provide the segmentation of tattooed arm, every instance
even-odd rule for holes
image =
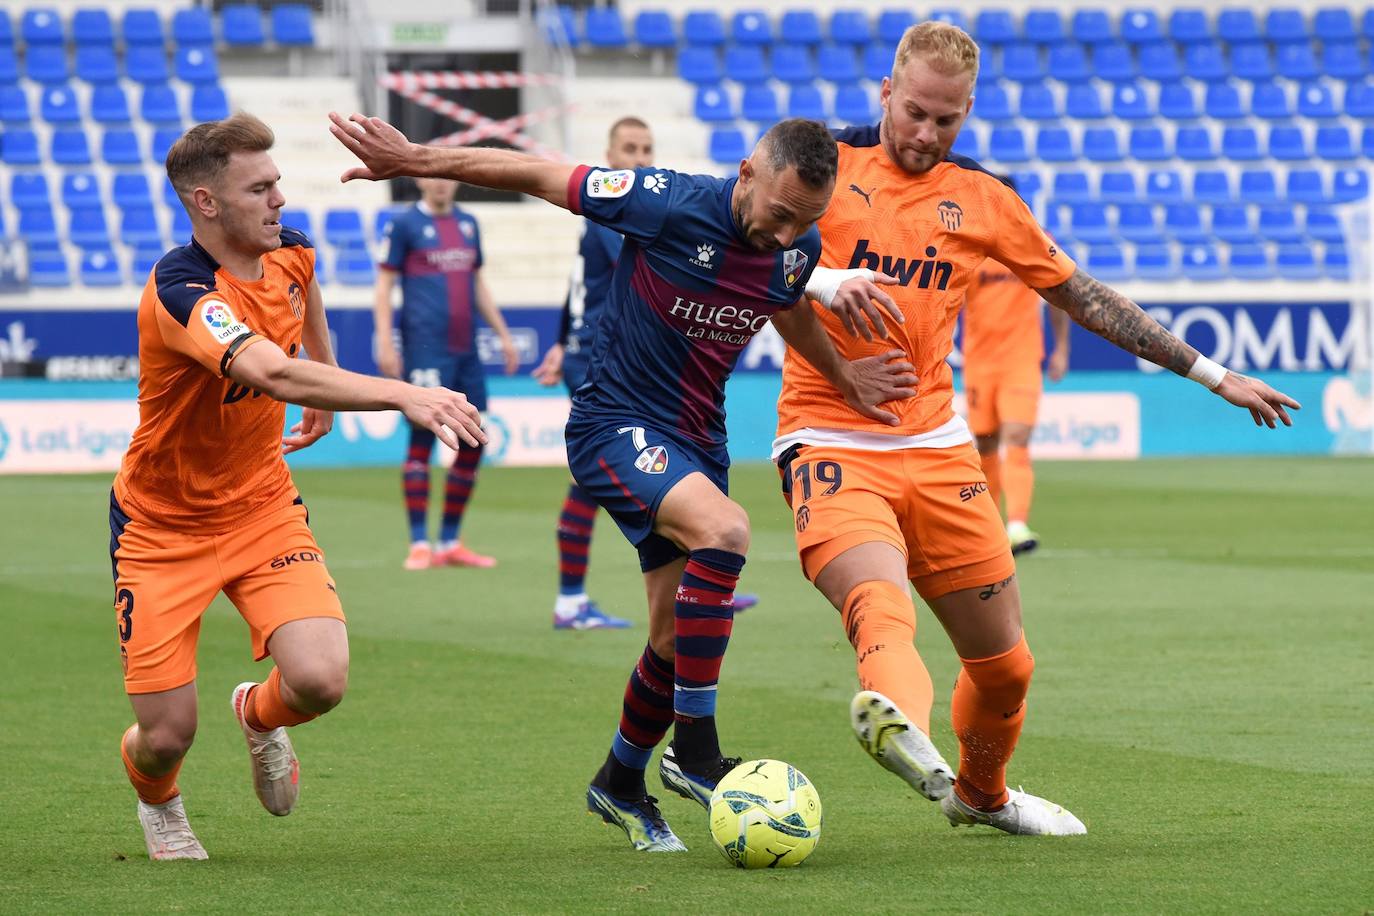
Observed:
[[[1134,302],[1088,275],[1080,267],[1064,284],[1036,290],[1048,302],[1066,313],[1083,327],[1124,350],[1186,378],[1199,356],[1199,352],[1171,333],[1148,315]],[[1285,407],[1300,408],[1298,402],[1255,379],[1228,371],[1215,389],[1216,393],[1234,405],[1248,409],[1257,424],[1274,428],[1276,419],[1292,426]]]

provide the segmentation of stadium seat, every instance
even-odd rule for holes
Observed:
[[[831,15],[829,25],[829,36],[831,41],[840,44],[859,46],[868,44],[872,39],[866,12],[860,9],[837,9]]]
[[[82,285],[94,287],[113,287],[122,285],[124,280],[118,261],[111,249],[108,245],[84,251],[81,258],[79,275]]]
[[[1272,169],[1248,169],[1241,172],[1239,184],[1239,197],[1241,201],[1251,204],[1274,204],[1279,202],[1279,196],[1276,175]]]
[[[296,229],[312,239],[316,238],[310,213],[303,209],[282,209],[280,219],[281,225]]]
[[[1132,204],[1141,201],[1135,175],[1131,170],[1105,170],[1100,173],[1099,180],[1099,197],[1103,202],[1118,204]]]
[[[1040,172],[1034,169],[1026,169],[1022,170],[1012,170],[1011,177],[1018,193],[1024,200],[1033,205],[1033,200],[1038,197],[1043,187],[1043,180]]]
[[[63,288],[71,285],[68,263],[63,252],[57,248],[41,248],[35,251],[31,248],[29,258],[30,284],[36,287],[49,288]]]
[[[221,33],[225,44],[234,47],[261,47],[266,39],[261,8],[255,5],[236,3],[223,6],[220,11]]]
[[[1316,10],[1313,19],[1313,34],[1322,43],[1339,42],[1353,42],[1357,37],[1354,19],[1350,9],[1341,7],[1330,7]]]
[[[375,265],[369,251],[365,246],[358,244],[338,248],[334,277],[337,282],[349,286],[371,286],[375,281]]]
[[[825,121],[828,117],[825,102],[818,87],[810,84],[792,86],[789,91],[787,114],[789,118],[802,118]]]
[[[895,45],[879,42],[868,45],[863,51],[861,64],[864,78],[880,83],[883,78],[890,76],[896,49]],[[991,76],[995,79],[995,70],[991,67],[984,68],[980,66],[979,75],[979,93],[981,97],[983,81]]]
[[[1063,118],[1056,93],[1049,85],[1043,82],[1023,84],[1020,94],[1020,116],[1025,119],[1038,121],[1049,120],[1057,121]]]
[[[1111,20],[1106,10],[1090,8],[1076,10],[1071,17],[1070,34],[1074,41],[1091,45],[1109,42],[1115,38]]]
[[[732,122],[736,116],[729,92],[720,84],[712,86],[701,86],[696,91],[693,109],[695,117],[709,123]]]
[[[848,124],[870,124],[878,120],[874,97],[864,86],[857,84],[839,86],[835,95],[834,104],[835,118]]]
[[[1145,186],[1145,195],[1147,200],[1154,204],[1164,204],[1181,203],[1185,199],[1184,183],[1181,175],[1178,171],[1171,169],[1157,169],[1149,172],[1146,177]]]
[[[1089,128],[1084,131],[1082,148],[1083,156],[1090,161],[1108,163],[1121,161],[1123,157],[1120,145],[1119,137],[1115,129],[1109,128]]]
[[[984,121],[994,122],[1011,120],[1015,117],[1011,107],[1009,94],[1002,86],[994,84],[981,89],[977,92],[972,114]]]
[[[1242,103],[1237,87],[1229,83],[1215,82],[1208,85],[1205,90],[1204,111],[1208,117],[1218,120],[1241,120],[1249,114]]]
[[[780,110],[776,94],[770,86],[764,85],[747,86],[742,94],[741,113],[744,119],[765,125],[771,125],[780,119]]]
[[[1165,231],[1181,243],[1193,245],[1210,241],[1210,236],[1203,226],[1200,209],[1192,203],[1167,205],[1165,209]]]
[[[171,147],[184,131],[179,127],[173,128],[159,128],[154,131],[151,147],[151,157],[153,162],[160,166],[165,164],[166,157]]]
[[[626,47],[629,41],[625,26],[618,9],[611,7],[590,7],[586,10],[583,26],[583,35],[588,46],[603,49],[621,49]]]
[[[97,48],[113,49],[114,35],[112,21],[107,10],[100,8],[82,8],[76,10],[71,19],[71,38],[78,50],[82,48]]]
[[[70,209],[89,208],[102,206],[101,188],[94,173],[89,171],[70,172],[62,177],[61,198],[64,205]]]
[[[1323,46],[1320,68],[1327,76],[1342,80],[1356,80],[1365,77],[1369,72],[1369,60],[1358,44],[1353,42],[1328,43]]]
[[[129,78],[145,85],[166,83],[169,77],[169,71],[166,53],[161,46],[149,46],[129,47],[126,53],[125,62],[126,73]]]
[[[1234,245],[1256,242],[1256,238],[1247,206],[1232,204],[1215,205],[1212,210],[1211,233],[1221,240]]]
[[[1137,66],[1132,52],[1129,46],[1121,42],[1111,42],[1093,46],[1091,54],[1091,68],[1095,77],[1111,82],[1117,83],[1134,81],[1138,74]]]
[[[688,48],[683,50],[678,57],[679,75],[685,80],[699,85],[720,83],[724,76],[718,53],[710,48]]]
[[[1107,116],[1107,110],[1097,86],[1091,83],[1069,85],[1066,98],[1066,112],[1069,118],[1077,120],[1101,120]]]
[[[1232,70],[1236,77],[1251,81],[1272,79],[1275,72],[1269,48],[1267,44],[1246,44],[1236,46],[1232,51]]]
[[[1306,212],[1303,227],[1303,231],[1306,236],[1314,240],[1326,243],[1338,243],[1343,244],[1345,240],[1344,228],[1338,215],[1330,210],[1320,207],[1309,207]]]
[[[314,46],[313,20],[310,7],[304,4],[284,3],[273,6],[271,12],[273,41],[282,46]]]
[[[1196,119],[1200,113],[1196,97],[1191,87],[1184,83],[1175,81],[1161,84],[1159,95],[1159,113],[1162,118],[1172,121],[1191,120]]]
[[[1313,251],[1309,245],[1300,243],[1286,243],[1279,246],[1276,255],[1276,266],[1278,275],[1288,280],[1309,280],[1318,278],[1324,273],[1318,265]]]
[[[756,9],[738,11],[733,16],[731,22],[731,39],[737,45],[769,46],[773,40],[771,23],[765,11]]]
[[[75,93],[67,86],[54,86],[43,89],[40,101],[40,116],[48,123],[58,125],[69,125],[80,122],[82,118]]]
[[[111,240],[103,209],[97,206],[72,209],[69,214],[67,238],[70,242],[84,249],[105,249],[110,246]]]
[[[1108,217],[1106,208],[1096,203],[1071,204],[1069,208],[1070,220],[1069,230],[1071,237],[1084,242],[1094,242],[1110,240],[1115,235]]]
[[[1309,158],[1306,137],[1302,128],[1291,126],[1276,126],[1270,130],[1269,137],[1268,151],[1271,158],[1281,161],[1303,161]]]
[[[20,211],[17,232],[31,245],[52,245],[60,241],[54,213],[50,207],[32,207]]]
[[[687,13],[683,19],[683,38],[688,47],[716,47],[725,43],[725,25],[719,14],[711,10],[695,10]]]
[[[193,229],[189,216],[184,208],[177,208],[172,211],[173,215],[171,238],[174,245],[184,245],[190,241]]]
[[[1063,43],[1066,37],[1062,16],[1058,11],[1053,9],[1040,8],[1029,10],[1025,15],[1022,26],[1023,37],[1026,41],[1046,45],[1053,45]]]
[[[1351,275],[1348,251],[1345,245],[1328,244],[1323,255],[1322,266],[1323,272],[1326,277],[1333,280],[1345,281],[1350,279]]]
[[[1072,135],[1066,128],[1058,127],[1041,127],[1037,134],[1035,155],[1038,160],[1045,162],[1071,162],[1077,158]]]
[[[1183,74],[1183,64],[1175,45],[1167,42],[1145,45],[1139,49],[1139,61],[1140,75],[1145,78],[1160,81],[1171,81],[1179,79]]]
[[[61,47],[39,46],[28,48],[25,55],[25,73],[30,80],[45,84],[65,84],[70,76],[69,62],[65,49]]]
[[[984,86],[998,82],[1003,78],[1000,63],[1001,55],[994,50],[990,50],[980,57],[980,63],[975,82],[975,88],[981,90]]]
[[[1117,83],[1113,88],[1112,103],[1112,113],[1114,117],[1124,120],[1148,120],[1154,118],[1154,111],[1147,93],[1141,85],[1131,82]]]
[[[1320,71],[1316,57],[1310,45],[1305,44],[1297,45],[1290,44],[1278,47],[1277,70],[1282,77],[1297,80],[1307,80],[1316,78]]]
[[[1286,198],[1292,203],[1317,204],[1326,203],[1329,199],[1326,189],[1323,172],[1316,168],[1292,169],[1287,175],[1285,191]]]
[[[1220,45],[1212,42],[1188,45],[1185,51],[1184,68],[1185,76],[1204,81],[1217,81],[1226,79],[1230,74],[1230,67],[1225,53]]]
[[[1030,160],[1025,136],[1019,128],[1013,127],[994,127],[990,133],[988,154],[991,159],[1006,163],[1022,163]]]
[[[1010,12],[1004,9],[981,9],[974,18],[973,36],[980,45],[991,46],[998,46],[1017,40],[1019,36],[1016,24]]]
[[[544,6],[535,18],[545,42],[552,47],[574,48],[578,46],[580,39],[577,23],[576,11],[566,5]]]
[[[970,31],[970,24],[963,10],[955,7],[929,9],[926,18],[931,21],[942,22],[956,26],[966,33]]]
[[[113,128],[106,130],[102,138],[101,149],[101,159],[109,165],[138,165],[144,162],[137,137],[133,130],[126,128]]]
[[[772,50],[771,59],[773,78],[790,84],[811,82],[817,77],[809,49],[800,45],[778,45]]]
[[[94,46],[90,47],[78,47],[75,56],[75,75],[83,81],[96,85],[102,85],[115,82],[120,76],[119,62],[114,51],[108,47]]]
[[[191,120],[197,123],[224,119],[230,115],[230,109],[224,89],[218,84],[202,84],[194,87],[192,91],[190,110]]]
[[[1301,117],[1312,119],[1329,119],[1336,118],[1339,113],[1334,94],[1328,86],[1318,82],[1311,82],[1301,86],[1298,95],[1298,112]]]
[[[905,8],[897,9],[888,8],[881,11],[878,16],[876,25],[877,37],[882,42],[894,45],[898,43],[906,31],[916,20],[914,14]]]
[[[1362,155],[1366,158],[1374,158],[1374,126],[1367,126],[1361,132],[1361,142],[1360,147]]]
[[[1142,53],[1147,47],[1164,45],[1164,34],[1158,14],[1153,9],[1136,8],[1125,10],[1119,21],[1120,34],[1122,39],[1133,44],[1142,45]]]
[[[175,56],[175,74],[178,79],[194,84],[215,83],[219,78],[217,58],[212,46],[179,47]]]
[[[141,119],[155,125],[181,125],[182,117],[176,92],[168,84],[154,85],[145,86],[142,93],[139,109]]]
[[[1250,127],[1231,126],[1223,129],[1221,147],[1223,158],[1239,161],[1252,161],[1262,158],[1258,136],[1255,130]]]
[[[10,128],[0,134],[0,160],[10,166],[38,165],[41,161],[36,134],[29,128]]]
[[[1273,278],[1274,270],[1264,246],[1252,241],[1235,243],[1231,245],[1228,261],[1229,273],[1234,279],[1255,280]]]
[[[1065,44],[1051,46],[1048,52],[1048,73],[1053,78],[1068,83],[1081,82],[1090,78],[1093,74],[1084,48],[1078,44]]]
[[[1155,209],[1150,205],[1138,203],[1127,203],[1118,207],[1117,229],[1121,237],[1129,241],[1139,243],[1157,242],[1161,240],[1160,228],[1157,224]]]
[[[11,85],[19,81],[19,72],[18,59],[13,50],[7,47],[0,46],[0,84]]]
[[[1104,242],[1089,245],[1086,262],[1088,272],[1098,279],[1109,282],[1127,280],[1129,276],[1125,255],[1121,246],[1112,242]]]
[[[1230,202],[1234,199],[1229,171],[1217,169],[1200,169],[1193,174],[1193,199],[1199,203],[1222,204]]]
[[[135,246],[131,261],[131,276],[135,283],[143,283],[152,272],[158,262],[164,254],[164,246],[160,238],[156,243],[147,243]]]
[[[1333,161],[1343,161],[1357,158],[1357,151],[1349,131],[1344,126],[1326,125],[1318,128],[1316,133],[1315,154],[1317,158]]]
[[[88,141],[84,130],[79,128],[64,128],[53,131],[50,150],[50,160],[60,165],[90,165],[92,160]]]
[[[820,44],[824,37],[819,18],[814,11],[807,9],[788,9],[780,18],[778,28],[778,41],[810,47]]]
[[[1025,43],[1014,43],[1006,46],[1003,52],[1002,69],[1004,77],[1019,82],[1036,82],[1044,79],[1046,72],[1041,50],[1036,45]]]
[[[121,30],[126,47],[131,50],[136,46],[154,46],[161,50],[164,46],[165,42],[162,20],[157,10],[142,8],[127,8],[122,16]]]
[[[1281,121],[1291,119],[1293,111],[1286,86],[1273,81],[1255,83],[1251,98],[1251,110],[1256,117]]]
[[[1205,10],[1194,8],[1176,8],[1170,14],[1168,21],[1168,35],[1173,41],[1186,45],[1196,44],[1211,41],[1213,37]]]
[[[1267,241],[1283,243],[1299,241],[1302,237],[1302,232],[1298,224],[1296,210],[1291,207],[1266,206],[1260,208],[1258,220],[1258,230],[1261,237]]]
[[[818,51],[817,62],[818,73],[821,78],[836,83],[853,83],[861,77],[857,56],[851,46],[828,44],[820,47]]]
[[[323,227],[325,240],[330,244],[336,246],[344,246],[363,243],[365,238],[361,216],[358,210],[350,208],[332,208],[326,210]]]
[[[1132,158],[1146,162],[1163,161],[1173,157],[1163,130],[1157,127],[1139,126],[1131,129],[1128,142],[1129,153]]]
[[[1258,21],[1253,11],[1248,8],[1233,7],[1221,10],[1217,17],[1217,37],[1229,44],[1240,44],[1262,40]]]
[[[983,149],[981,135],[975,127],[966,124],[957,137],[952,149],[953,154],[967,157],[976,160],[982,160],[986,157]]]
[[[164,173],[162,177],[162,201],[168,208],[174,210],[182,206],[180,199],[171,181]]]
[[[111,195],[114,204],[122,210],[141,207],[150,208],[154,205],[151,190],[146,174],[140,172],[123,172],[115,174],[112,182]]]
[[[190,6],[175,11],[172,20],[172,35],[174,43],[181,45],[204,46],[213,44],[215,39],[210,12],[204,7]]]
[[[1289,43],[1307,43],[1310,39],[1303,11],[1291,8],[1272,8],[1265,15],[1264,36],[1268,41],[1277,45]]]
[[[1156,243],[1154,244],[1141,244],[1136,247],[1134,262],[1134,273],[1138,279],[1162,281],[1175,279],[1179,272],[1172,249],[1167,244]]]
[[[1340,168],[1333,173],[1332,190],[1331,200],[1335,203],[1347,203],[1366,198],[1369,194],[1369,181],[1367,172],[1363,169],[1353,168]]]
[[[1074,170],[1057,170],[1054,174],[1052,188],[1053,198],[1056,203],[1086,203],[1093,199],[1089,178],[1086,172]]]
[[[61,17],[56,9],[50,8],[27,9],[22,16],[20,35],[24,44],[30,49],[41,46],[63,46],[66,40]]]
[[[52,202],[47,177],[41,172],[16,171],[11,174],[10,183],[10,202],[20,210],[32,208],[51,208]]]
[[[716,128],[711,131],[709,142],[708,154],[713,162],[723,165],[736,165],[749,155],[746,138],[742,132],[734,128]]]
[[[736,45],[727,49],[724,58],[724,70],[726,78],[745,84],[756,84],[766,82],[770,75],[768,63],[763,50],[755,46],[740,46]]]

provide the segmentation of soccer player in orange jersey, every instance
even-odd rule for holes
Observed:
[[[117,631],[126,687],[137,719],[120,742],[125,769],[138,795],[138,814],[152,859],[204,859],[207,855],[189,825],[176,781],[181,765],[197,726],[196,647],[201,614],[223,590],[250,626],[254,659],[271,656],[276,664],[264,683],[242,683],[232,692],[232,709],[248,743],[255,791],[272,814],[289,815],[298,797],[299,766],[285,728],[313,719],[341,701],[348,675],[348,646],[341,604],[283,455],[309,446],[331,430],[334,410],[401,410],[409,420],[433,430],[451,448],[485,442],[477,412],[460,393],[346,372],[335,365],[311,245],[305,234],[279,224],[284,200],[271,156],[273,132],[259,119],[240,112],[227,120],[196,125],[172,146],[166,161],[167,174],[192,221],[193,241],[164,255],[149,277],[138,306],[140,420],[111,492],[110,520]],[[305,407],[301,420],[283,437],[286,401]]]
[[[974,435],[993,504],[1000,507],[1005,493],[1008,538],[1013,555],[1033,551],[1040,539],[1028,526],[1034,480],[1029,447],[1042,391],[1041,364],[1045,359],[1040,296],[998,261],[989,259],[980,267],[966,290],[962,332],[963,376],[969,426]],[[1070,317],[1061,309],[1051,309],[1049,320],[1056,343],[1045,368],[1052,382],[1062,380],[1068,368]],[[1014,190],[1011,178],[1000,178]],[[1001,455],[1005,446],[1005,466]]]
[[[1019,197],[972,161],[949,152],[972,105],[979,49],[963,30],[927,21],[909,29],[897,48],[891,77],[882,81],[882,124],[839,132],[839,175],[830,207],[819,223],[825,251],[807,291],[831,309],[849,296],[867,300],[878,293],[871,270],[897,279],[886,287],[905,320],[887,323],[875,307],[869,315],[878,339],[855,343],[828,309],[816,309],[838,350],[849,359],[897,350],[917,368],[917,396],[889,404],[897,424],[874,422],[852,411],[805,361],[787,354],[774,453],[787,484],[804,572],[837,609],[855,650],[861,689],[851,704],[852,724],[861,743],[873,758],[940,806],[952,824],[986,824],[1021,835],[1083,833],[1083,822],[1060,806],[1007,787],[1006,770],[1022,726],[1033,661],[1024,636],[1014,562],[966,424],[952,411],[952,372],[946,361],[966,288],[985,259],[992,256],[1081,325],[1134,354],[1197,381],[1271,427],[1297,402],[1258,381],[1227,371],[1163,329],[1132,302],[1083,273],[1045,234]],[[962,661],[950,712],[960,748],[957,782],[929,737],[932,682],[913,645],[915,621],[910,582],[939,618]]]

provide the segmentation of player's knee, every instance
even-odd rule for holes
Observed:
[[[995,433],[988,435],[982,435],[976,436],[976,447],[980,454],[985,455],[996,455],[1000,447],[1000,436]]]
[[[905,588],[885,580],[869,580],[857,584],[846,594],[842,609],[842,619],[851,643],[856,650],[875,641],[902,640],[909,642],[914,638],[916,625],[915,608]]]
[[[171,764],[183,758],[189,750],[195,737],[195,725],[170,723],[146,727],[140,726],[139,733],[144,749],[160,763]]]
[[[747,552],[750,538],[749,520],[743,508],[734,502],[728,502],[729,509],[714,513],[712,518],[703,525],[700,547],[708,547],[743,554]]]
[[[675,655],[675,633],[671,630],[666,633],[652,633],[649,640],[650,646],[655,654],[661,659],[670,663],[674,661]]]
[[[317,714],[325,713],[338,705],[346,692],[348,673],[347,665],[321,665],[296,672],[283,678],[300,706],[304,707],[299,711]]]
[[[1035,665],[1033,656],[1023,638],[1012,650],[989,659],[964,660],[963,671],[980,693],[1010,700],[1023,700],[1028,693]]]

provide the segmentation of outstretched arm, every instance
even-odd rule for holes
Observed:
[[[1149,316],[1134,302],[1090,276],[1080,268],[1064,284],[1036,290],[1050,304],[1064,311],[1080,325],[1124,350],[1184,377],[1199,381],[1232,404],[1248,409],[1257,424],[1274,428],[1276,420],[1293,425],[1284,407],[1301,408],[1297,401],[1259,381],[1227,370],[1204,357]]]
[[[568,208],[568,184],[576,167],[512,151],[475,148],[442,148],[411,143],[399,130],[380,118],[369,118],[356,113],[346,118],[332,111],[330,132],[364,164],[342,174],[343,182],[355,179],[378,180],[400,176],[449,178],[491,189],[513,191],[541,198],[560,207]]]

